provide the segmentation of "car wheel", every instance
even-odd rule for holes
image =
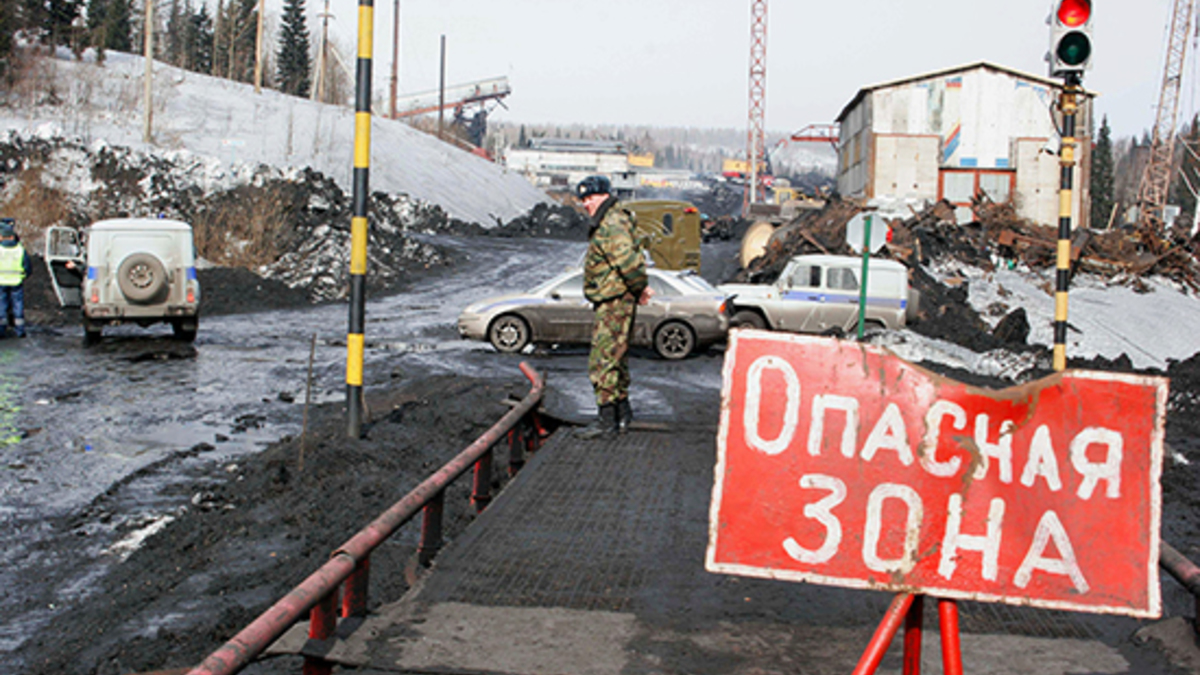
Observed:
[[[501,316],[494,320],[488,330],[488,339],[497,351],[505,353],[513,353],[520,352],[530,342],[530,330],[526,321],[519,316],[510,314]]]
[[[181,341],[190,343],[194,341],[196,337],[198,328],[198,321],[194,319],[176,320],[172,322],[172,327],[175,338]]]
[[[152,254],[144,252],[129,254],[121,263],[118,269],[118,284],[122,293],[130,302],[138,304],[151,304],[162,300],[168,288],[168,282],[165,268],[160,260]]]
[[[755,311],[743,309],[736,312],[730,322],[731,326],[736,327],[752,328],[761,330],[766,329],[766,323],[762,315]]]
[[[696,341],[694,333],[690,326],[680,321],[668,321],[658,328],[655,334],[654,343],[655,350],[663,359],[676,360],[685,358],[694,350]]]
[[[103,327],[101,323],[84,318],[84,341],[85,345],[94,345],[100,343],[102,336]]]

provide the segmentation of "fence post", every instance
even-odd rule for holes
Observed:
[[[541,427],[540,422],[535,411],[531,411],[522,421],[527,427],[526,447],[528,455],[533,455],[540,449],[541,441]]]
[[[422,535],[418,549],[418,562],[423,567],[428,567],[440,547],[442,538],[442,517],[444,509],[444,499],[445,489],[438,491],[436,495],[431,499],[423,509]]]
[[[507,437],[509,448],[509,465],[508,470],[510,477],[514,476],[518,473],[525,463],[524,452],[525,442],[523,437],[525,432],[522,424],[519,422],[508,432]]]
[[[369,580],[370,558],[366,557],[356,563],[354,570],[345,582],[342,609],[342,617],[364,617],[367,613],[369,594]]]
[[[491,487],[493,471],[493,447],[489,448],[474,465],[473,487],[471,499],[477,513],[481,512],[489,505],[492,498],[491,493]]]
[[[309,638],[313,640],[324,640],[335,636],[337,622],[337,608],[338,592],[336,586],[318,602],[310,611]],[[305,655],[302,671],[303,675],[332,675],[332,663],[320,657]]]

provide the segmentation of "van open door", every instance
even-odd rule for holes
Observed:
[[[87,267],[83,247],[77,230],[66,227],[51,227],[46,230],[44,259],[54,291],[62,307],[82,307],[82,287]]]

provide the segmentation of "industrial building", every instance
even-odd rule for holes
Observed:
[[[548,138],[531,139],[529,148],[509,148],[505,153],[504,162],[508,169],[522,173],[535,185],[542,188],[567,188],[573,186],[588,175],[598,174],[613,177],[615,186],[626,187],[620,178],[630,175],[629,157],[623,143],[616,141]]]
[[[959,207],[959,221],[971,220],[970,199],[981,191],[996,202],[1012,200],[1019,214],[1041,224],[1056,226],[1059,218],[1060,163],[1057,101],[1062,85],[1056,81],[986,62],[976,63],[878,84],[862,88],[838,115],[839,132],[837,188],[842,197],[862,200],[886,208],[919,201],[945,199]],[[1091,96],[1081,96],[1076,128],[1078,137],[1072,212],[1075,226],[1088,226],[1086,208],[1090,160]]]

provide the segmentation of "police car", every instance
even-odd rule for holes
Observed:
[[[802,255],[793,257],[773,284],[725,284],[718,288],[730,297],[733,308],[732,326],[809,333],[850,332],[857,324],[861,290],[862,258],[832,255]],[[869,259],[864,323],[871,327],[895,329],[915,320],[919,306],[919,292],[909,287],[907,269],[895,260]]]

